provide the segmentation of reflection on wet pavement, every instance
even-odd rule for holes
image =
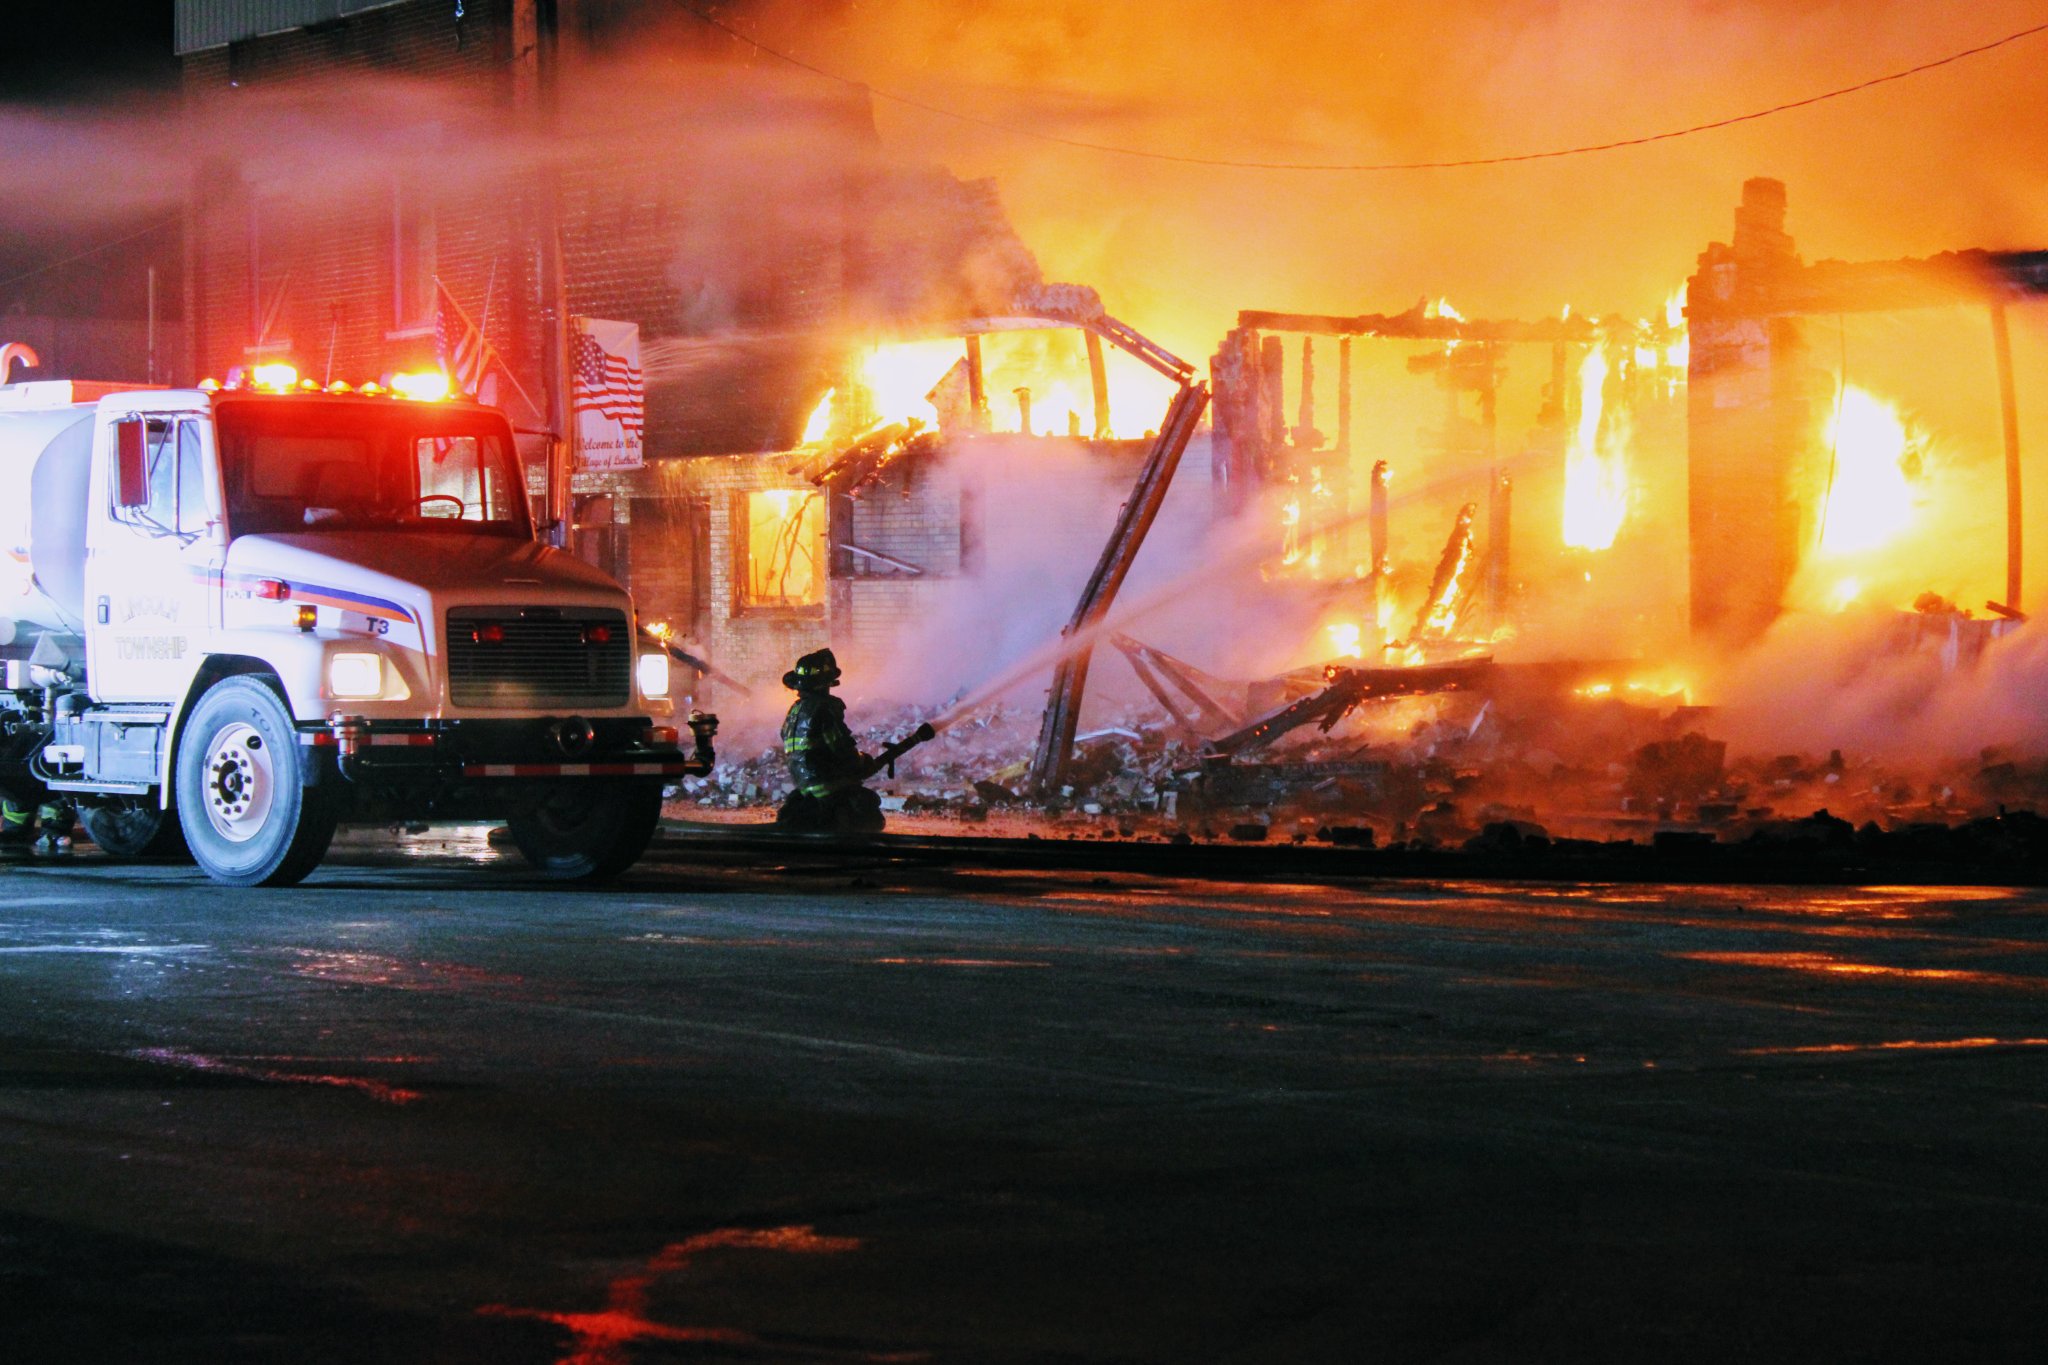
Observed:
[[[2048,985],[2048,979],[1953,968],[1910,967],[1845,959],[1831,954],[1808,951],[1757,952],[1745,951],[1690,951],[1673,955],[1687,960],[1847,976],[1867,976],[1909,981],[1972,984],[2012,990],[2038,990]]]
[[[2030,1037],[1973,1037],[1953,1039],[1903,1039],[1872,1042],[1855,1042],[1746,1048],[1738,1050],[1741,1055],[1811,1055],[1871,1052],[1910,1051],[1946,1052],[2009,1048],[2031,1048],[2048,1047],[2048,1038]]]
[[[818,1235],[810,1225],[762,1229],[725,1228],[667,1245],[638,1269],[614,1279],[607,1288],[605,1307],[591,1312],[549,1311],[492,1304],[477,1309],[480,1315],[537,1319],[558,1325],[572,1334],[573,1344],[556,1365],[626,1365],[629,1346],[637,1342],[670,1342],[764,1348],[769,1344],[751,1332],[728,1327],[674,1326],[649,1319],[649,1294],[658,1281],[686,1270],[694,1258],[707,1252],[734,1249],[800,1254],[834,1254],[859,1249],[859,1239]],[[778,1356],[886,1361],[923,1360],[921,1355],[882,1355],[815,1348],[785,1341],[774,1344]]]
[[[160,1047],[134,1049],[129,1055],[141,1061],[216,1075],[271,1083],[316,1085],[356,1091],[385,1104],[408,1105],[422,1097],[419,1091],[394,1086],[373,1079],[326,1073],[307,1073],[247,1065],[224,1058]]]
[[[151,1320],[93,1360],[225,1359],[247,1317],[241,1263],[269,1276],[275,1317],[313,1297],[348,1304],[307,1359],[455,1365],[650,1365],[659,1360],[903,1359],[911,1347],[945,1360],[1735,1359],[1782,1340],[1810,1359],[1957,1359],[2034,1309],[2048,1274],[2048,1195],[2041,1172],[2048,892],[1988,889],[1215,880],[899,861],[870,850],[763,858],[666,846],[608,891],[562,891],[475,838],[388,852],[351,844],[301,888],[228,896],[189,869],[76,864],[8,873],[0,941],[0,1025],[0,1213],[47,1227],[118,1228],[162,1264],[200,1247],[212,1259],[151,1303],[200,1304],[224,1351],[151,1354]],[[385,1350],[355,1304],[420,1325],[411,1350]],[[44,1242],[0,1243],[51,1281],[84,1273],[43,1253]],[[0,1340],[22,1310],[0,1274]],[[77,1314],[27,1306],[61,1331]],[[103,1274],[110,1302],[138,1277]]]

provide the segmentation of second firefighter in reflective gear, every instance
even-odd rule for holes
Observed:
[[[844,702],[830,694],[842,676],[831,651],[827,649],[804,655],[782,681],[798,694],[780,729],[784,753],[795,788],[778,810],[777,825],[790,829],[839,832],[878,832],[883,826],[879,797],[862,785],[870,767],[846,723]]]
[[[23,857],[32,847],[35,852],[49,856],[68,854],[72,848],[75,814],[70,804],[59,797],[47,795],[37,804],[17,803],[11,794],[0,793],[0,857]]]

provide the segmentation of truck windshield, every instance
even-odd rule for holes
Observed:
[[[407,402],[268,398],[222,404],[216,409],[218,441],[231,535],[308,531],[381,529],[462,532],[532,538],[524,488],[508,425],[487,413]]]

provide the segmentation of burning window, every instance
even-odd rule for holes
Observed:
[[[822,604],[825,579],[825,501],[816,489],[777,489],[748,492],[744,497],[745,530],[741,607],[755,608],[807,607]]]

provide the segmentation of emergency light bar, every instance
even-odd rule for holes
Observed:
[[[385,396],[419,402],[468,401],[473,397],[458,390],[448,375],[438,370],[393,373],[384,384],[373,380],[354,387],[340,379],[324,385],[310,378],[301,378],[295,366],[285,362],[266,362],[245,372],[239,367],[229,371],[225,382],[211,376],[201,380],[197,387],[205,392],[322,393],[341,395],[352,393],[372,397]]]

